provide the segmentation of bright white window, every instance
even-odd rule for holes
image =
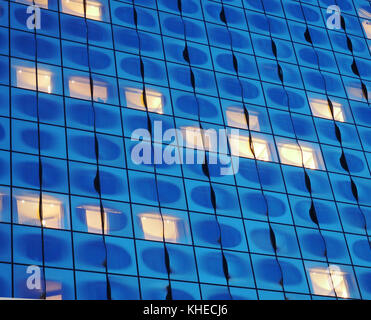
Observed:
[[[144,103],[143,90],[135,88],[125,88],[125,95],[128,109],[129,108],[141,110],[147,110]],[[163,112],[163,107],[164,101],[162,93],[150,89],[146,89],[146,98],[148,109],[148,111],[157,113],[162,114]]]
[[[254,158],[254,155],[250,147],[250,141],[249,137],[240,135],[229,135],[229,139],[231,150],[232,155],[241,157],[250,158]],[[255,155],[257,160],[267,161],[271,161],[271,154],[269,145],[268,141],[258,138],[253,138],[253,146]]]
[[[145,239],[150,240],[157,240],[162,241],[164,236],[166,241],[175,241],[178,239],[179,235],[178,229],[179,219],[175,217],[168,215],[163,215],[163,222],[160,214],[152,213],[146,213],[140,215],[141,224]]]
[[[38,89],[38,91],[50,93],[52,92],[51,80],[52,78],[52,72],[47,70],[38,68],[38,73],[37,71],[38,77],[38,88],[36,88],[36,68],[25,67],[21,66],[17,66],[16,71],[17,87],[27,89],[34,90]]]
[[[310,276],[314,293],[314,294],[328,296],[334,296],[336,291],[336,296],[343,298],[350,298],[346,274],[337,267],[335,268],[331,267],[329,268],[312,268],[310,271]]]
[[[18,224],[40,225],[39,204],[39,196],[16,196],[17,210]],[[58,199],[54,198],[50,196],[43,195],[42,200],[42,226],[49,228],[62,228],[62,219],[64,211],[63,209],[62,202]]]
[[[247,121],[245,115],[244,111],[242,108],[234,107],[229,107],[226,112],[228,126],[235,127],[243,129],[248,129]],[[249,124],[250,130],[260,131],[260,127],[259,120],[257,112],[255,112],[249,111]]]
[[[311,99],[310,102],[311,109],[314,116],[330,119],[332,119],[332,115],[327,100],[319,99]],[[343,109],[343,107],[340,103],[332,102],[333,106],[334,118],[337,121],[343,122],[345,121],[345,117]]]
[[[84,1],[82,0],[62,0],[62,8],[63,12],[68,14],[80,16],[84,17]],[[86,17],[90,19],[98,20],[102,20],[102,12],[103,6],[101,5],[103,4],[98,1],[86,0]]]
[[[69,88],[70,96],[76,98],[82,99],[86,99],[91,100],[91,95],[90,80],[88,77],[84,77],[74,76],[69,79]],[[108,97],[108,90],[106,84],[103,82],[98,81],[94,81],[93,88],[94,101],[99,101],[106,102]]]

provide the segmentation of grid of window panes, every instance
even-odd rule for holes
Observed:
[[[367,99],[370,95],[371,5],[365,0],[182,0],[166,0],[30,0],[8,1],[0,0],[0,297],[63,299],[106,299],[108,281],[112,299],[167,299],[170,282],[173,299],[371,299],[371,176],[371,107]],[[223,164],[209,165],[209,179],[202,164],[136,164],[131,155],[139,141],[131,138],[136,129],[149,129],[149,119],[153,126],[160,123],[163,131],[177,127],[184,135],[185,145],[176,150],[203,148],[197,142],[202,130],[226,129],[230,151],[215,157],[238,158],[239,169],[235,175],[220,175]],[[342,29],[327,28],[328,6],[335,4],[341,9]],[[41,8],[39,29],[27,29],[28,7],[34,3]],[[30,287],[28,279],[35,275],[30,266],[41,267],[42,288]],[[101,197],[94,186],[98,163],[100,173]],[[240,129],[240,137],[228,133],[234,128]],[[211,185],[214,191],[216,211],[210,196]],[[154,144],[161,151],[171,143]],[[312,200],[316,210],[316,219],[310,213]],[[42,220],[40,216],[40,193],[42,197]],[[347,167],[340,159],[345,153]],[[244,108],[250,113],[247,124]],[[280,80],[278,64],[284,76]],[[99,147],[99,160],[96,151],[96,140]]]

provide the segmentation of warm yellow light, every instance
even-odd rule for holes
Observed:
[[[144,99],[143,94],[143,90],[135,88],[125,88],[125,98],[126,96],[127,107],[139,110],[146,110],[146,108],[143,99]],[[148,111],[157,113],[162,114],[163,112],[163,95],[159,92],[150,89],[146,89],[146,102],[147,100]]]
[[[331,111],[329,106],[327,100],[317,99],[310,99],[310,104],[313,115],[319,117],[330,119],[332,119]],[[344,122],[345,120],[344,114],[343,111],[342,106],[341,104],[336,102],[332,102],[333,106],[334,119],[337,121]]]
[[[95,233],[102,233],[102,222],[101,211],[100,206],[86,205],[85,206],[81,206],[77,208],[85,210],[86,222],[86,224],[88,228],[88,232]],[[113,209],[104,208],[104,212],[103,216],[104,222],[104,233],[107,233],[109,230],[109,222],[108,215],[111,214],[121,214],[121,212]]]
[[[31,5],[35,4],[36,5],[40,7],[45,8],[47,9],[48,7],[48,0],[17,0],[17,2],[30,4]]]
[[[226,112],[228,126],[235,127],[243,129],[248,129],[252,130],[259,131],[260,129],[259,121],[257,113],[252,113],[254,112],[249,111],[249,127],[248,127],[246,118],[243,109],[235,107],[229,107]]]
[[[279,152],[282,163],[290,165],[299,166],[303,166],[310,169],[318,169],[318,164],[315,150],[311,148],[307,147],[300,147],[296,144],[283,144],[278,146]]]
[[[163,240],[163,236],[168,241],[174,241],[178,239],[178,219],[172,216],[167,215],[163,215],[163,222],[160,214],[150,213],[145,213],[140,216],[141,223],[143,232],[144,232],[145,239],[150,240]]]
[[[60,282],[50,281],[46,281],[46,300],[62,300],[62,285]]]
[[[69,79],[69,88],[70,96],[75,98],[86,99],[91,100],[90,79],[86,77],[78,77],[76,76]],[[108,91],[105,83],[101,82],[94,81],[93,88],[94,101],[100,101],[107,102]]]
[[[368,20],[364,20],[362,23],[362,25],[365,31],[366,35],[368,39],[371,39],[371,22]]]
[[[250,147],[249,138],[245,136],[229,135],[229,139],[231,150],[231,154],[235,156],[243,157],[248,158],[254,158],[254,155]],[[262,139],[253,138],[253,146],[255,155],[257,160],[267,161],[271,160],[271,156],[270,152],[269,143]]]
[[[19,224],[30,224],[34,225],[40,223],[39,208],[39,196],[16,196],[17,206],[17,215]],[[63,209],[61,201],[57,199],[43,194],[42,199],[42,220],[41,222],[44,227],[51,228],[61,228],[62,223]]]
[[[62,9],[64,13],[80,16],[84,16],[84,0],[62,0]],[[102,20],[102,5],[101,3],[96,1],[86,0],[86,17],[90,19],[98,20]]]
[[[20,66],[16,67],[16,72],[17,86],[21,88],[33,90],[39,89],[37,90],[43,92],[51,93],[52,89],[51,84],[52,73],[50,71],[38,68],[37,76],[38,84],[38,88],[36,88],[36,68],[32,68]]]
[[[181,130],[186,143],[186,147],[189,148],[195,149],[212,151],[216,152],[217,146],[217,139],[218,139],[216,131],[212,129],[202,131],[202,129],[198,127],[186,126],[188,127],[182,127]]]
[[[320,295],[330,296],[334,296],[334,288],[337,297],[344,298],[350,298],[348,286],[346,278],[346,273],[342,272],[337,268],[335,269],[331,267],[329,268],[312,268],[310,271],[310,276],[314,293]]]

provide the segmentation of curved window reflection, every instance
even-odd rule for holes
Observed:
[[[334,116],[335,121],[345,122],[345,114],[343,110],[343,106],[339,103],[335,102],[332,102],[333,108],[333,117],[328,103],[327,100],[313,98],[311,99],[310,100],[310,104],[313,115],[319,117],[329,119],[333,119]]]
[[[339,267],[335,266],[331,266],[328,268],[313,268],[309,271],[314,293],[319,295],[330,296],[334,296],[334,290],[337,297],[346,298],[350,298],[349,290],[348,286],[347,273],[341,271]]]

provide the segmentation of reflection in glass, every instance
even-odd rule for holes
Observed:
[[[163,215],[163,222],[160,214],[150,213],[145,213],[140,215],[140,219],[145,238],[145,239],[150,240],[163,240],[163,235],[167,241],[175,241],[178,239],[179,235],[178,229],[179,219],[175,217],[168,215]]]
[[[310,99],[310,105],[314,116],[330,119],[332,119],[332,117],[329,105],[327,101],[327,100],[320,99],[316,99],[312,98],[314,99]],[[333,106],[334,119],[337,121],[343,122],[345,121],[345,117],[342,106],[341,104],[336,102],[332,102]]]
[[[250,141],[249,137],[239,135],[229,135],[229,139],[231,150],[231,154],[235,156],[243,157],[248,158],[254,158],[254,155],[250,147]],[[271,161],[271,154],[268,141],[263,139],[253,138],[253,146],[255,155],[257,160],[267,161]]]
[[[17,86],[25,89],[36,90],[36,72],[35,68],[24,67],[22,66],[16,66],[16,72]],[[47,70],[38,68],[38,91],[46,92],[51,94],[52,89],[51,84],[52,72]]]
[[[125,88],[125,95],[128,109],[129,108],[140,110],[146,110],[144,102],[143,90],[135,88],[131,88],[127,87],[129,88]],[[146,89],[146,96],[148,111],[157,113],[162,114],[163,110],[164,101],[162,93],[150,89]]]
[[[235,127],[243,129],[248,129],[247,121],[244,113],[243,109],[236,107],[229,107],[226,112],[228,126]],[[250,130],[260,131],[260,126],[257,112],[249,111],[249,126]]]
[[[17,214],[18,222],[19,224],[38,225],[40,224],[39,203],[39,196],[16,196]],[[64,208],[63,210],[62,202],[58,199],[48,195],[42,195],[42,216],[43,220],[41,222],[44,227],[51,228],[62,228],[62,218],[64,214]]]
[[[84,16],[84,0],[62,0],[62,10],[63,12],[68,14],[80,16]],[[90,19],[98,20],[102,20],[102,5],[100,2],[96,1],[86,0],[86,17]]]
[[[69,79],[69,88],[70,96],[76,98],[82,99],[86,99],[91,100],[91,92],[90,79],[87,77],[82,77],[74,76]],[[108,90],[106,85],[104,82],[94,81],[93,84],[93,90],[94,100],[100,102],[106,102],[108,95]]]
[[[83,206],[81,206],[77,208],[85,210],[86,224],[88,228],[88,232],[95,233],[102,233],[102,221],[101,210],[100,206],[86,205]],[[110,229],[109,220],[109,215],[114,214],[121,214],[121,212],[113,209],[105,208],[104,207],[104,212],[103,217],[104,221],[104,233],[108,233]]]
[[[303,166],[310,169],[319,169],[319,164],[316,151],[312,148],[308,147],[299,146],[296,144],[290,144],[286,143],[284,144],[279,144],[279,147],[278,147],[281,160],[282,163],[290,165],[298,166],[302,167]]]
[[[334,296],[334,288],[337,297],[346,298],[350,297],[349,293],[348,284],[346,276],[346,273],[341,271],[337,266],[333,267],[331,266],[328,268],[313,268],[309,271],[314,293],[320,295],[330,296]]]

